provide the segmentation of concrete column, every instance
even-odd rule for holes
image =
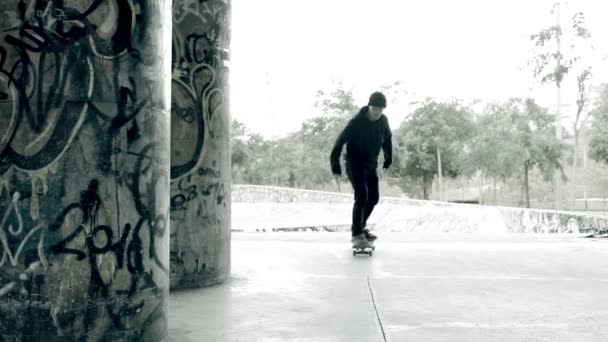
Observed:
[[[0,4],[0,340],[81,341],[160,341],[167,337],[167,304],[169,284],[169,194],[170,172],[169,150],[171,21],[165,14],[171,11],[171,0],[2,0]]]
[[[187,0],[173,0],[173,41],[171,133],[171,289],[197,287],[220,283],[226,279],[230,272],[230,191],[231,181],[229,128],[230,122],[228,100],[228,69],[230,33],[230,0],[191,1]]]

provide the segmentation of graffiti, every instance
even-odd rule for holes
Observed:
[[[41,270],[48,268],[48,265],[44,265],[39,261],[32,263],[25,271],[19,274],[18,279],[11,282],[5,285],[0,288],[0,298],[7,296],[14,292],[18,290],[23,294],[27,295],[32,290],[34,283],[35,283],[39,289],[44,282]]]
[[[227,194],[225,188],[224,183],[220,181],[210,182],[206,182],[202,184],[194,182],[191,175],[177,181],[177,185],[172,193],[170,202],[171,214],[171,220],[176,224],[172,229],[172,236],[176,235],[179,225],[177,222],[186,222],[186,218],[195,219],[200,224],[205,224],[210,225],[218,223],[218,207],[221,206],[225,207]],[[200,175],[201,169],[198,170]],[[189,216],[188,212],[192,213]]]
[[[180,0],[173,3],[171,137],[171,157],[170,238],[171,288],[214,283],[219,278],[218,274],[229,268],[226,264],[224,244],[217,243],[230,228],[228,224],[230,219],[228,198],[229,184],[225,176],[229,173],[229,149],[227,99],[228,80],[230,0]]]
[[[129,272],[133,274],[139,274],[143,272],[143,244],[139,234],[144,224],[145,220],[140,218],[133,230],[130,223],[125,224],[122,234],[116,243],[114,243],[114,230],[110,227],[106,225],[95,225],[93,216],[97,216],[96,210],[97,204],[89,203],[85,199],[79,203],[75,203],[67,207],[50,227],[50,231],[57,231],[64,223],[67,215],[73,215],[75,210],[79,211],[82,215],[83,219],[81,223],[67,236],[57,243],[51,246],[51,251],[60,254],[74,254],[78,260],[84,260],[88,255],[92,271],[92,280],[94,280],[96,285],[103,288],[107,287],[101,279],[96,262],[98,256],[111,252],[116,258],[117,269],[122,269],[126,261],[126,265]],[[84,237],[85,241],[84,248],[78,249],[66,247],[76,241],[79,236]],[[105,245],[97,245],[96,241],[103,240]],[[127,245],[127,239],[131,237],[130,241]],[[92,213],[93,217],[88,217]],[[161,218],[160,223],[164,220]]]
[[[10,198],[9,205],[3,208],[0,201],[0,269],[13,276],[13,280],[6,283],[0,273],[0,297],[9,296],[14,292],[27,293],[27,290],[32,288],[32,281],[40,282],[39,274],[41,269],[46,269],[50,266],[47,257],[47,251],[44,245],[46,231],[43,223],[30,221],[19,206],[23,194],[15,192],[10,196],[0,196]]]
[[[86,190],[81,193],[80,200],[67,206],[49,227],[49,232],[70,232],[49,248],[52,253],[62,255],[72,255],[76,260],[89,262],[90,275],[87,300],[93,302],[103,298],[116,328],[124,329],[126,320],[144,307],[146,301],[139,294],[145,290],[155,292],[161,291],[155,282],[153,264],[158,265],[157,272],[168,273],[167,269],[158,257],[154,237],[162,237],[167,229],[165,215],[160,213],[151,219],[141,217],[135,224],[125,223],[120,236],[115,236],[116,229],[100,222],[99,211],[104,206],[99,195],[99,183],[93,179]],[[86,306],[84,323],[87,331],[93,327],[100,314],[95,306]],[[124,269],[131,275],[129,281],[118,284],[115,280],[118,273]],[[103,259],[111,254],[115,266],[110,268],[110,275],[107,268],[102,270]],[[77,217],[81,218],[79,223],[74,227],[69,226],[69,222],[76,222]],[[150,241],[148,250],[145,247],[144,238]],[[120,306],[116,300],[122,297]]]
[[[223,183],[216,182],[214,183],[208,183],[203,185],[191,183],[191,177],[186,177],[177,182],[177,193],[171,197],[171,210],[185,210],[185,204],[194,200],[200,196],[205,197],[211,197],[219,205],[223,203],[226,197],[226,192]],[[189,183],[189,185],[185,184]]]
[[[515,233],[554,234],[552,233],[565,234],[576,234],[592,232],[600,232],[606,225],[608,218],[604,217],[595,217],[591,215],[579,215],[564,213],[535,210],[511,210],[505,209],[500,211],[502,211],[504,220],[508,230]]]
[[[5,212],[0,222],[0,245],[2,248],[2,253],[0,259],[0,268],[8,261],[13,268],[18,265],[19,258],[24,247],[35,234],[39,234],[38,251],[39,260],[45,264],[47,264],[43,248],[44,232],[41,225],[35,226],[26,233],[24,231],[25,228],[21,212],[18,207],[20,197],[20,193],[15,193],[9,207]],[[17,242],[9,243],[9,239],[14,240],[25,233],[25,235],[22,240],[18,244],[16,251],[11,251],[10,245],[17,245]],[[9,220],[12,215],[14,220]]]
[[[168,105],[161,93],[165,91],[158,73],[164,61],[158,58],[165,52],[158,50],[159,29],[167,23],[160,14],[159,4],[138,0],[14,0],[13,5],[2,3],[0,9],[0,297],[18,303],[19,309],[9,309],[0,302],[0,339],[38,332],[20,314],[46,319],[52,336],[76,337],[80,339],[107,340],[111,334],[141,335],[145,325],[167,316],[163,298],[168,287],[169,197]],[[216,107],[216,96],[209,90],[210,102]]]
[[[85,52],[86,47],[78,43],[79,32],[76,28],[66,31],[68,17],[56,19],[55,15],[61,12],[59,8],[52,10],[50,2],[32,1],[26,11],[23,7],[20,14],[25,19],[20,26],[8,30],[4,40],[8,47],[15,49],[10,53],[4,48],[0,49],[0,67],[1,89],[8,106],[12,106],[9,116],[5,116],[4,120],[8,120],[7,129],[1,134],[0,155],[2,155],[3,169],[12,164],[23,170],[35,170],[44,167],[59,157],[74,138],[77,131],[84,121],[88,101],[75,101],[81,98],[89,98],[92,93],[92,65],[90,59],[81,57]]]
[[[42,169],[58,159],[69,148],[91,111],[105,126],[111,138],[125,125],[130,124],[129,138],[137,137],[138,129],[135,118],[148,101],[148,96],[144,96],[144,90],[150,92],[144,84],[138,93],[136,81],[131,77],[122,77],[141,60],[140,53],[130,45],[137,17],[131,1],[112,0],[91,2],[88,7],[79,2],[68,8],[67,1],[48,1],[39,0],[30,2],[18,11],[22,18],[19,25],[5,30],[4,43],[13,50],[0,46],[0,96],[3,115],[0,119],[0,175],[13,165],[19,169],[29,171]],[[106,146],[101,151],[109,151],[112,147]]]
[[[197,173],[201,176],[204,176],[216,178],[220,178],[221,176],[221,174],[219,170],[212,168],[199,168]]]
[[[209,24],[211,18],[217,19],[218,17],[223,21],[227,20],[222,17],[226,12],[223,6],[228,5],[228,0],[221,0],[222,4],[210,4],[210,0],[182,0],[182,1],[173,1],[173,16],[174,23],[181,23],[187,15],[191,15],[197,18],[202,24]],[[226,26],[224,21],[223,25]]]
[[[131,176],[131,181],[128,186],[133,196],[135,208],[141,218],[145,218],[149,229],[149,251],[150,257],[162,271],[166,273],[168,269],[160,259],[160,257],[156,250],[157,238],[163,238],[168,229],[168,224],[167,219],[169,215],[167,211],[169,208],[166,189],[169,189],[169,175],[160,169],[152,166],[159,165],[168,165],[168,156],[163,156],[163,152],[157,150],[157,144],[147,144],[138,155]]]
[[[178,23],[182,21],[186,15],[190,14],[198,18],[201,22],[206,23],[207,20],[203,14],[202,16],[203,10],[202,6],[205,6],[205,10],[209,13],[209,5],[203,1],[191,0],[186,0],[184,1],[175,1],[173,4],[173,10],[174,22]]]
[[[1,298],[12,291],[16,288],[17,284],[15,281],[13,281],[0,289],[0,298]]]
[[[226,4],[204,2],[198,1],[174,1],[174,26],[172,60],[172,107],[171,122],[172,141],[171,148],[171,178],[176,179],[186,176],[198,169],[206,154],[209,142],[213,134],[213,121],[225,102],[224,90],[227,72],[223,64],[228,57],[224,46],[228,46],[228,19],[226,15]],[[192,32],[186,35],[179,32],[182,28],[192,30],[193,28],[201,32]]]
[[[82,128],[91,127],[98,132],[95,148],[85,155],[99,156],[98,169],[104,173],[112,173],[112,156],[119,147],[116,140],[124,128],[129,144],[141,137],[139,122],[146,120],[144,108],[148,106],[152,92],[148,83],[127,75],[140,64],[142,56],[130,43],[137,18],[134,2],[114,0],[92,2],[88,6],[64,1],[39,1],[20,3],[18,12],[21,18],[16,26],[8,28],[4,37],[7,48],[0,46],[0,98],[4,99],[0,104],[3,114],[0,120],[0,176],[13,166],[18,170],[28,172],[32,179],[32,188],[40,188],[39,183],[45,184],[49,171],[53,172],[55,163],[68,149]],[[31,214],[34,219],[39,215],[39,202],[44,190],[31,197]],[[114,155],[114,165],[118,158]]]

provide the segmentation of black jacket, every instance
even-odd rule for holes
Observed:
[[[384,152],[384,168],[388,168],[392,163],[392,134],[386,116],[382,115],[378,120],[373,122],[367,117],[368,107],[364,106],[355,117],[350,120],[337,139],[330,156],[331,169],[333,174],[341,174],[341,169],[339,160],[342,150],[343,145],[346,144],[346,162],[349,167],[372,169],[376,169],[378,165],[378,157],[381,147]]]

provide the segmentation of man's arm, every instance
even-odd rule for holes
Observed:
[[[392,162],[392,134],[388,123],[388,119],[384,122],[386,123],[386,127],[384,139],[382,147],[384,154],[384,160],[383,169],[387,169],[391,166]]]
[[[348,141],[349,134],[351,129],[351,123],[350,121],[337,138],[333,148],[330,155],[330,162],[332,173],[335,175],[341,175],[341,168],[339,159],[342,152],[343,145]]]

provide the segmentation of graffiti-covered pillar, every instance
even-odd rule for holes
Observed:
[[[0,4],[0,341],[157,341],[166,339],[169,280],[169,202],[170,168],[169,152],[171,18],[164,14],[171,12],[171,0],[2,0]]]
[[[230,164],[228,70],[230,33],[230,0],[209,0],[205,1],[173,0],[172,96],[171,127],[171,289],[205,286],[220,283],[230,274]]]

